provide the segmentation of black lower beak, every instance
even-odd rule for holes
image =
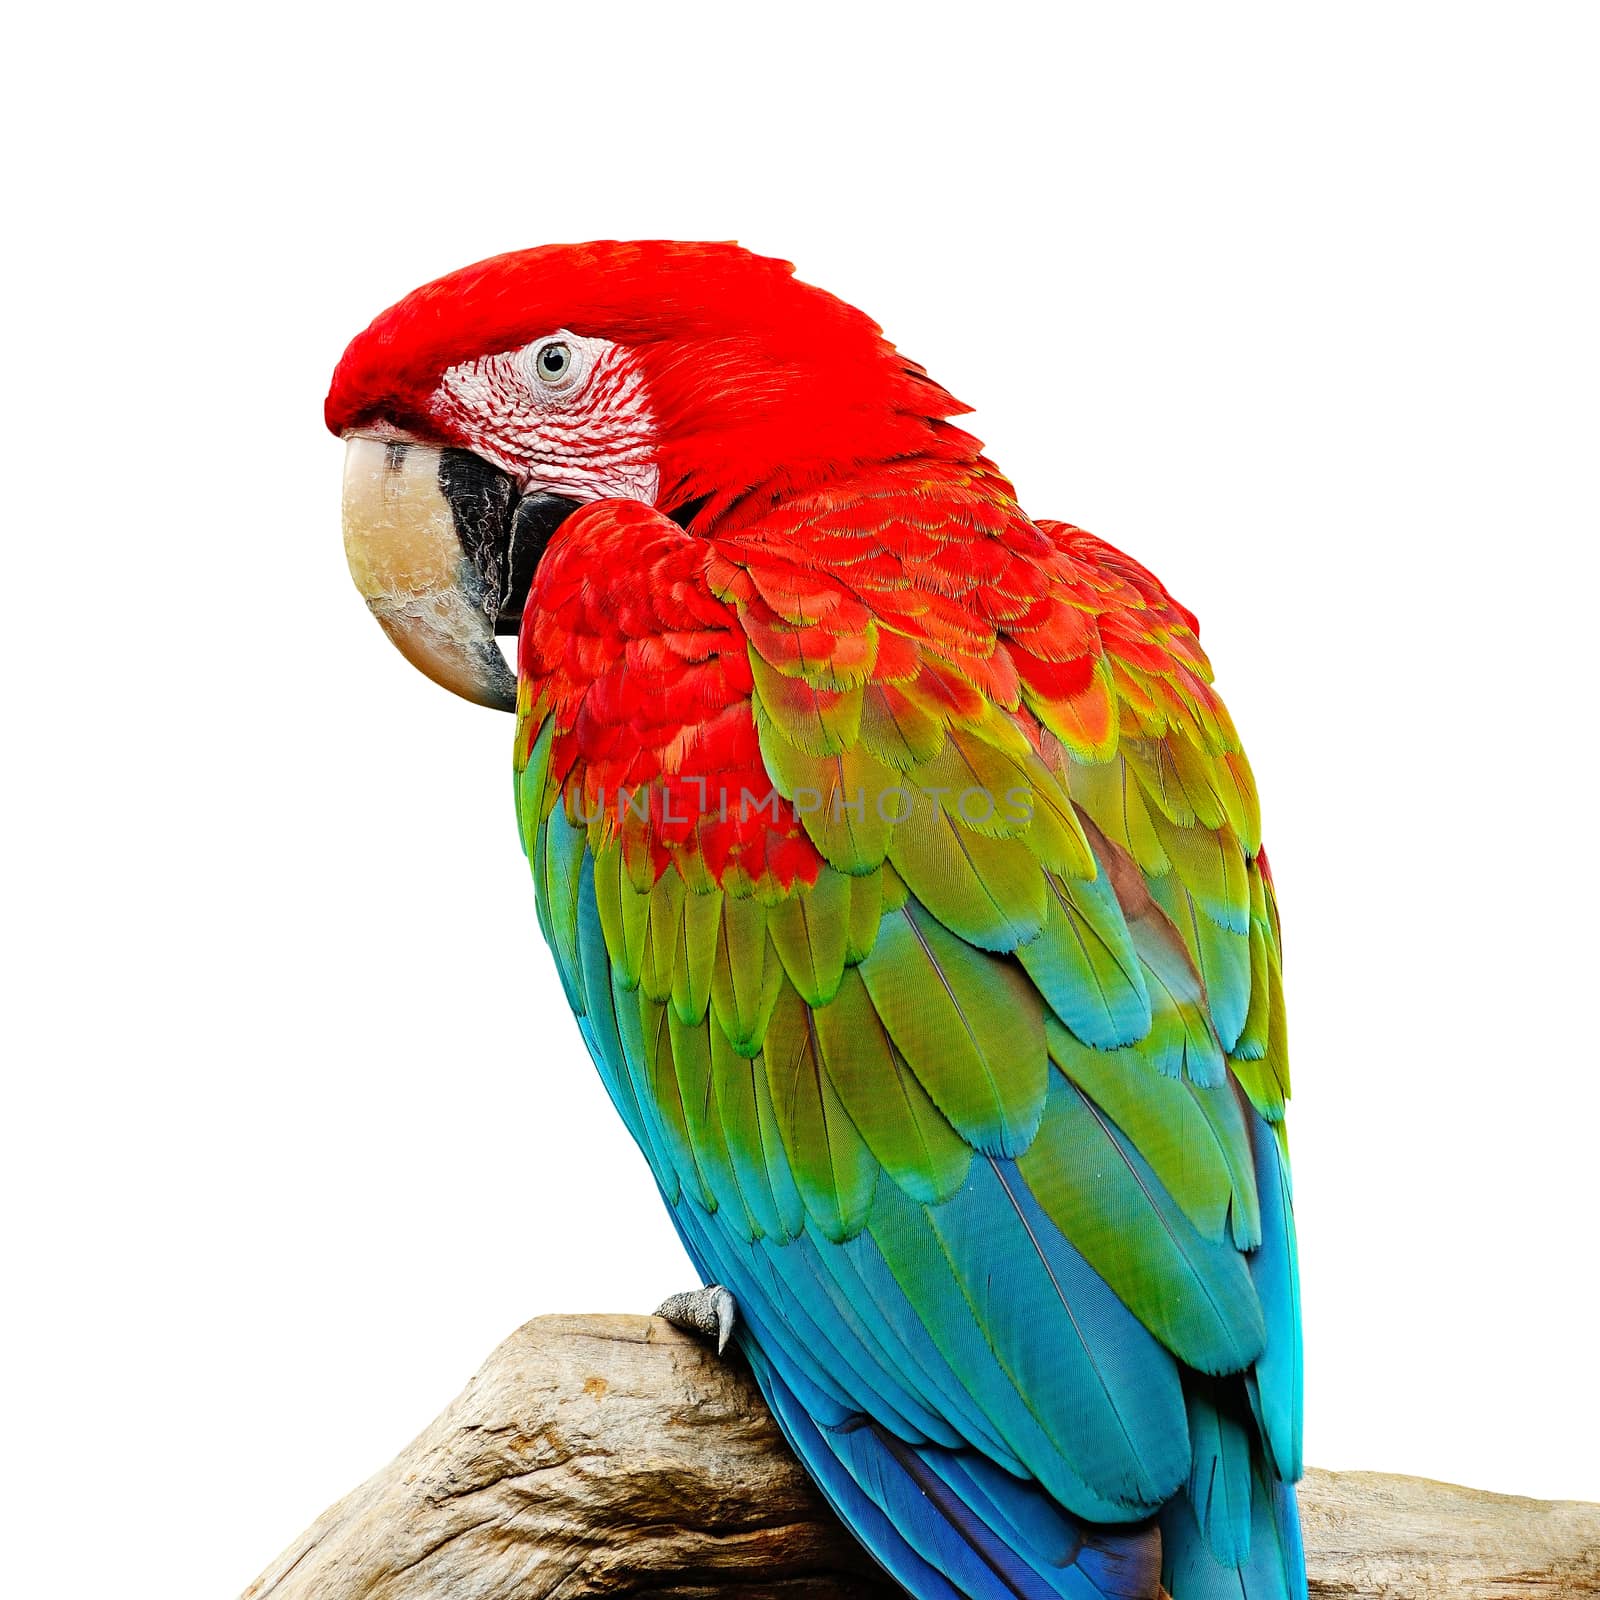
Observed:
[[[440,453],[438,474],[440,490],[451,511],[459,544],[484,581],[484,604],[497,635],[517,635],[538,563],[556,529],[581,503],[562,496],[540,492],[520,497],[510,476],[470,451],[448,448]]]

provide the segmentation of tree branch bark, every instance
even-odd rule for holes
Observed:
[[[453,1404],[389,1465],[318,1519],[246,1592],[244,1600],[575,1600],[587,1596],[649,1595],[654,1600],[888,1600],[900,1594],[844,1531],[791,1457],[744,1367],[651,1317],[588,1316],[537,1318],[506,1339]],[[1300,1490],[1313,1595],[1398,1600],[1509,1600],[1600,1595],[1600,1505],[1515,1499],[1407,1477],[1312,1471]]]

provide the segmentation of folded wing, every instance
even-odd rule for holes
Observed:
[[[631,502],[600,503],[570,520],[543,566],[524,634],[518,803],[545,930],[588,1045],[701,1270],[736,1294],[751,1358],[786,1432],[846,1519],[913,1592],[1046,1594],[1153,1595],[1164,1540],[1167,1577],[1216,1568],[1236,1586],[1190,1593],[1294,1594],[1293,1482],[1300,1454],[1298,1301],[1283,1114],[1288,1085],[1277,918],[1249,770],[1187,616],[1140,567],[1074,528],[1026,522],[989,483],[932,500],[911,483],[852,501],[840,493],[738,537],[702,540]]]

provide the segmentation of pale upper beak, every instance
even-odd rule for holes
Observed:
[[[496,632],[516,633],[539,553],[573,502],[542,494],[519,499],[511,478],[469,452],[353,430],[347,434],[343,495],[344,543],[350,571],[371,612],[404,656],[429,678],[472,702],[504,711],[516,708],[516,680],[496,643]]]

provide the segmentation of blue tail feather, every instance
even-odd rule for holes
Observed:
[[[1297,1505],[1293,1486],[1278,1481],[1258,1455],[1251,1483],[1249,1551],[1237,1566],[1219,1559],[1201,1529],[1187,1492],[1180,1493],[1162,1512],[1160,1521],[1163,1549],[1163,1581],[1174,1600],[1306,1600],[1307,1584]]]
[[[1223,1565],[1238,1566],[1248,1557],[1252,1540],[1253,1455],[1250,1407],[1239,1378],[1220,1380],[1191,1375],[1188,1385],[1187,1401],[1192,1449],[1191,1469],[1186,1491],[1201,1531],[1214,1554]]]
[[[1031,1480],[1012,1477],[975,1452],[908,1444],[863,1418],[820,1429],[757,1349],[749,1348],[757,1378],[787,1438],[839,1514],[882,1565],[919,1600],[940,1600],[947,1595],[1018,1600],[1148,1600],[1155,1594],[1160,1545],[1153,1525],[1100,1529],[1074,1522]]]
[[[1263,1435],[1278,1477],[1295,1482],[1302,1473],[1303,1368],[1298,1263],[1289,1168],[1279,1144],[1279,1130],[1257,1114],[1252,1115],[1252,1137],[1261,1203],[1262,1243],[1249,1260],[1252,1279],[1259,1295],[1268,1330],[1265,1348],[1254,1368],[1252,1397],[1258,1405]]]

